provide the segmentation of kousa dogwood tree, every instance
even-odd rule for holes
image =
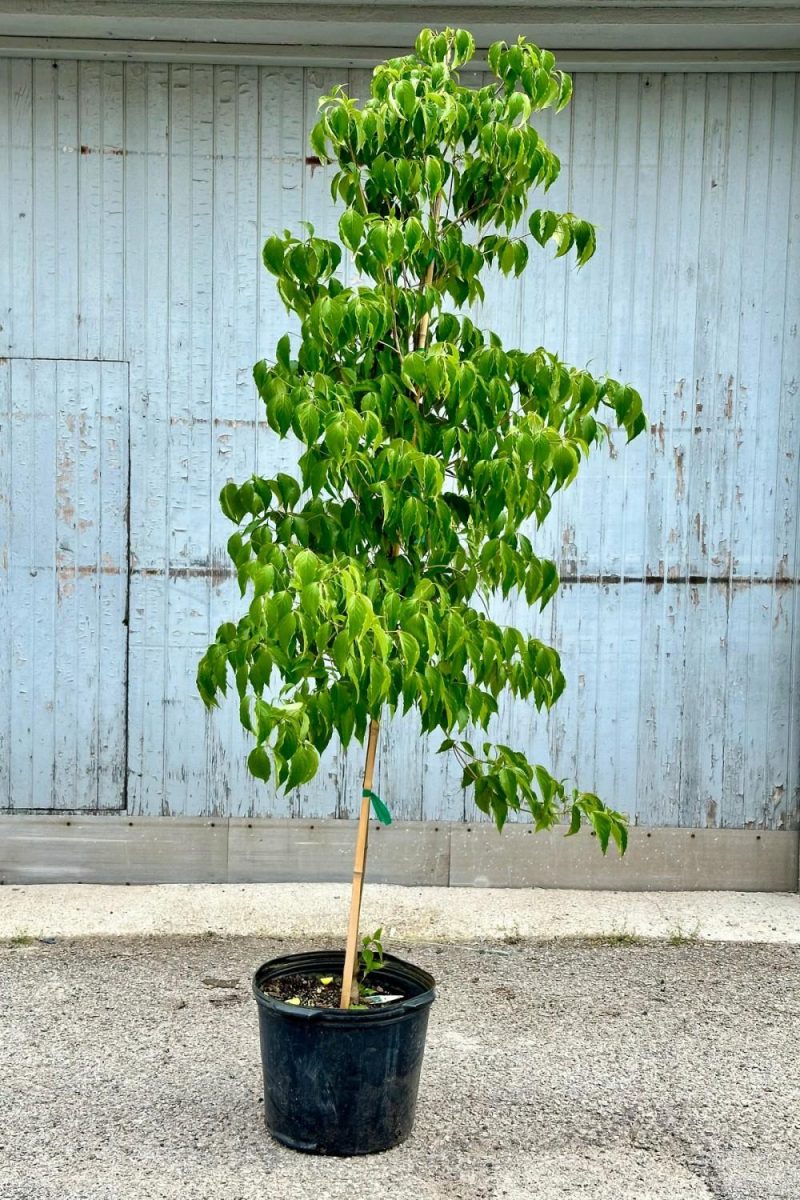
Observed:
[[[633,438],[645,427],[641,398],[631,386],[568,365],[544,348],[505,348],[495,333],[476,324],[468,307],[483,299],[487,271],[520,276],[533,249],[550,248],[583,266],[595,252],[595,228],[572,213],[553,212],[530,194],[547,190],[559,174],[559,159],[535,130],[536,113],[567,106],[573,87],[550,53],[524,40],[489,47],[490,82],[476,89],[462,85],[458,72],[474,57],[474,39],[464,30],[422,31],[411,55],[383,62],[373,74],[369,98],[361,104],[340,87],[324,98],[310,142],[321,162],[334,164],[332,199],[342,206],[338,241],[319,237],[311,227],[269,237],[262,255],[287,310],[299,319],[299,337],[283,334],[271,358],[257,362],[253,373],[272,431],[301,445],[297,471],[225,485],[221,507],[236,527],[227,546],[249,605],[237,622],[224,622],[199,666],[198,689],[211,706],[235,679],[242,722],[256,740],[247,762],[253,775],[290,790],[315,776],[322,752],[335,737],[345,746],[371,733],[362,812],[365,851],[377,723],[415,708],[424,733],[442,736],[441,749],[457,755],[476,805],[502,828],[510,811],[528,810],[539,831],[568,820],[568,834],[589,822],[604,853],[611,839],[625,852],[626,820],[592,794],[569,788],[519,747],[495,743],[487,734],[504,691],[549,710],[565,687],[557,650],[487,615],[490,597],[519,591],[529,605],[545,606],[559,587],[556,565],[536,553],[534,529],[549,517],[554,492],[569,485],[611,418]],[[352,284],[342,282],[343,256],[352,257]]]

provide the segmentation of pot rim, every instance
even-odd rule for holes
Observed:
[[[397,979],[401,983],[415,984],[420,990],[400,1001],[367,1012],[309,1006],[292,1005],[266,994],[260,986],[265,979],[295,973],[310,972],[326,968],[341,971],[344,964],[344,950],[322,950],[282,956],[263,963],[254,973],[252,983],[253,996],[260,1007],[289,1019],[318,1021],[324,1024],[345,1024],[367,1026],[391,1023],[429,1006],[436,997],[435,980],[427,971],[394,955],[384,954],[384,967],[374,973],[378,978],[384,971],[385,977]]]

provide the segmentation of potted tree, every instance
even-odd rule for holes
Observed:
[[[260,1010],[268,1127],[279,1139],[302,1150],[350,1154],[382,1149],[401,1141],[411,1128],[433,980],[421,970],[367,947],[368,984],[358,978],[358,929],[371,805],[381,820],[391,819],[372,785],[379,722],[416,708],[424,734],[442,734],[441,751],[456,754],[477,806],[502,828],[510,812],[525,811],[540,831],[567,820],[567,835],[590,823],[604,853],[611,840],[625,852],[626,820],[592,794],[570,789],[517,748],[486,739],[499,696],[506,690],[547,710],[565,687],[557,651],[485,614],[486,598],[519,590],[529,605],[546,605],[559,586],[556,566],[537,555],[526,529],[547,519],[554,491],[572,483],[582,461],[606,430],[600,415],[608,409],[631,439],[645,427],[640,396],[629,386],[567,366],[544,349],[509,349],[458,309],[483,298],[486,271],[520,275],[527,265],[530,241],[587,262],[596,248],[594,227],[570,213],[528,209],[528,192],[556,180],[560,162],[530,124],[536,111],[569,103],[572,84],[549,53],[526,41],[493,44],[487,53],[492,82],[476,90],[461,85],[458,72],[475,54],[469,32],[423,30],[412,54],[384,62],[374,71],[370,97],[361,105],[339,87],[324,99],[310,142],[321,161],[336,163],[332,197],[343,204],[338,241],[288,232],[268,238],[262,255],[288,311],[300,319],[299,340],[280,337],[273,360],[256,363],[254,374],[271,429],[303,446],[296,473],[226,484],[220,505],[237,528],[227,544],[249,607],[239,621],[223,623],[199,666],[198,686],[207,705],[225,693],[230,669],[239,693],[241,721],[256,739],[247,763],[254,776],[289,790],[311,779],[330,740],[367,742],[346,952],[292,956],[260,967],[253,982]],[[358,281],[346,287],[337,273],[345,252],[352,256]]]

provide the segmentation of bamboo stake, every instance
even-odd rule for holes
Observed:
[[[371,802],[369,796],[362,794],[355,854],[351,896],[351,902],[340,1003],[340,1008],[345,1009],[358,1000],[358,985],[355,977],[360,916],[366,860]],[[363,782],[363,792],[372,789],[379,723],[373,719],[370,724]],[[415,350],[424,349],[427,342],[430,315],[426,312],[420,320],[414,340]],[[428,287],[433,283],[434,259],[430,260],[423,281],[423,286]],[[442,198],[440,192],[435,198],[432,215],[434,224],[438,221]],[[398,544],[394,549],[395,556],[400,553],[401,548]]]
[[[420,350],[426,347],[429,323],[429,313],[425,312],[420,319],[415,338],[415,349]],[[435,199],[432,212],[433,224],[437,225],[443,193],[439,192]],[[434,261],[433,257],[427,267],[423,282],[423,286],[427,288],[431,285],[433,279]]]
[[[350,1004],[358,999],[358,985],[355,977],[360,916],[367,848],[371,801],[369,795],[362,795],[355,853],[350,910],[340,1004],[341,1009],[348,1009]],[[363,791],[367,792],[372,789],[379,723],[373,718],[370,725],[363,780]]]

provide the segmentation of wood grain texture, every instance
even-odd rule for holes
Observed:
[[[0,361],[0,485],[9,500],[0,509],[0,551],[5,635],[0,682],[4,710],[0,724],[0,756],[4,761],[0,807],[4,810],[120,810],[125,802],[128,537],[128,371],[125,363],[17,359]]]
[[[472,887],[535,887],[626,890],[722,890],[761,891],[769,879],[767,890],[797,890],[797,840],[794,834],[769,831],[759,834],[743,830],[684,830],[672,828],[634,829],[624,859],[612,853],[602,857],[592,837],[564,838],[556,832],[535,835],[520,828],[509,828],[501,837],[484,826],[453,826],[450,841],[450,885]]]
[[[580,272],[539,252],[520,281],[491,280],[476,320],[496,327],[509,344],[545,345],[574,363],[630,379],[644,395],[651,431],[626,449],[616,429],[535,536],[537,547],[557,560],[566,586],[545,614],[528,613],[518,602],[497,603],[496,614],[556,643],[562,652],[569,690],[548,720],[524,704],[503,701],[494,732],[648,824],[788,829],[800,824],[800,638],[798,634],[798,289],[800,285],[800,93],[796,74],[579,74],[573,107],[559,117],[543,114],[539,129],[562,157],[562,177],[541,204],[575,210],[599,223],[598,258]],[[293,468],[297,451],[267,430],[250,375],[254,360],[271,352],[288,322],[259,257],[267,233],[311,221],[322,235],[336,229],[327,169],[314,164],[306,141],[320,95],[341,80],[363,98],[370,73],[326,67],[0,60],[0,355],[15,359],[110,359],[130,362],[130,610],[127,791],[131,813],[317,819],[356,815],[362,750],[328,750],[316,779],[285,798],[249,778],[235,702],[207,715],[194,690],[196,661],[214,630],[241,605],[225,551],[230,528],[217,507],[218,492],[227,479]],[[382,726],[375,786],[401,820],[475,821],[453,761],[422,740],[414,717]],[[24,787],[55,758],[53,722],[45,709],[34,725],[10,704],[0,711],[0,736],[18,748],[0,764],[1,796]],[[3,678],[23,688],[25,674],[9,648],[28,638],[47,646],[50,599],[27,588],[34,624],[9,602],[6,572]],[[89,645],[73,611],[64,668],[73,677]],[[56,455],[56,429],[45,424],[22,454]],[[77,770],[76,730],[61,734],[64,771]],[[0,459],[0,509],[8,525],[10,464]],[[41,537],[56,538],[54,496],[40,518]],[[76,477],[73,500],[91,508],[91,483]],[[0,370],[0,410],[9,421],[10,392]],[[22,407],[52,402],[29,387]],[[95,618],[101,628],[111,619],[103,598]]]
[[[142,818],[135,822],[113,817],[80,817],[65,819],[24,817],[4,819],[0,867],[0,881],[35,883],[62,882],[131,884],[157,882],[162,883],[225,882],[227,878],[227,822],[216,824],[200,818],[167,821],[156,818]]]
[[[528,828],[509,827],[502,833],[482,825],[425,821],[371,827],[370,882],[414,886],[674,890],[797,891],[798,839],[796,832],[660,828],[632,830],[628,854],[620,860],[612,850],[605,858],[587,833],[565,839],[559,831],[535,835]],[[73,817],[0,816],[0,884],[71,882],[124,884],[214,882],[242,883],[338,882],[346,895],[357,823],[335,819],[316,822],[280,819],[176,818],[93,816]]]

